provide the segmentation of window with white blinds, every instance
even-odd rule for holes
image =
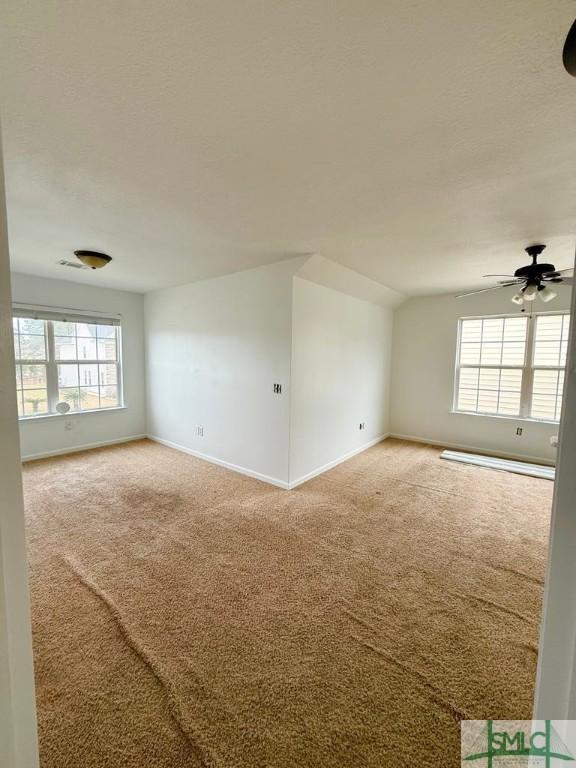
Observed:
[[[459,327],[454,410],[462,412],[557,421],[560,417],[570,315],[555,313],[530,316],[464,318],[459,321]]]
[[[532,391],[530,414],[531,418],[558,421],[560,417],[568,341],[569,324],[570,318],[569,314],[557,314],[555,315],[540,315],[535,318]]]

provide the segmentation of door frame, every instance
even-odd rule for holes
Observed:
[[[29,596],[26,552],[17,405],[16,401],[14,351],[12,332],[12,311],[7,226],[2,156],[0,145],[0,765],[10,768],[37,768],[39,764]]]
[[[576,354],[576,288],[572,289],[570,329],[562,411],[549,539],[548,559],[540,633],[539,651],[534,702],[534,719],[576,719]]]

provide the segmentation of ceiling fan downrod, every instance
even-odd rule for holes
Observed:
[[[526,253],[532,258],[533,264],[537,264],[537,258],[543,251],[546,247],[546,245],[540,244],[535,244],[525,248]]]

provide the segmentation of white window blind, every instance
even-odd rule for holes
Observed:
[[[543,315],[536,318],[534,338],[533,373],[533,381],[531,407],[530,414],[532,418],[557,421],[560,417],[568,341],[569,323],[570,317],[567,313],[562,315]]]
[[[569,321],[569,314],[544,314],[531,317],[525,315],[504,317],[462,318],[459,323],[454,409],[463,412],[557,421],[560,417]]]
[[[459,370],[457,409],[463,411],[504,415],[520,415],[522,380],[522,370],[524,365],[527,333],[527,317],[511,317],[509,318],[483,318],[462,320],[460,328]]]

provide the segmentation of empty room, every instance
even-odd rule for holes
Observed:
[[[8,1],[1,12],[0,391],[0,766],[8,768],[374,768],[533,765],[576,759],[576,607],[571,586],[576,581],[576,341],[572,332],[576,207],[576,14],[569,0],[465,2],[183,1],[100,2]]]

